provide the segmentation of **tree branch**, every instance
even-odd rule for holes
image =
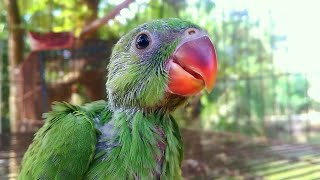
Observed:
[[[98,30],[98,28],[99,28],[105,24],[110,20],[115,18],[116,15],[120,13],[121,10],[129,6],[129,4],[133,2],[135,0],[126,0],[120,4],[113,9],[109,14],[99,19],[97,19],[93,21],[88,25],[84,27],[80,34],[80,39],[91,33],[92,33]]]

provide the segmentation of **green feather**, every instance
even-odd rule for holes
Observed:
[[[88,106],[86,112],[83,108],[64,103],[55,103],[52,108],[52,111],[44,115],[46,118],[46,123],[36,134],[33,142],[26,153],[22,162],[22,167],[18,179],[24,180],[25,179],[80,179],[87,171],[94,154],[96,141],[96,131],[91,119],[93,119],[93,115],[98,109],[91,111]]]
[[[181,179],[180,164],[180,158],[182,155],[182,145],[180,135],[178,130],[174,128],[175,124],[174,120],[169,116],[162,116],[159,114],[154,114],[146,117],[142,112],[138,111],[131,115],[133,113],[123,112],[119,113],[117,116],[115,127],[119,133],[116,139],[119,143],[119,145],[113,149],[106,159],[97,158],[102,156],[101,154],[95,159],[85,179],[122,179],[138,177],[141,179],[154,179],[153,174],[151,173],[156,173],[157,169],[157,162],[155,157],[160,156],[160,152],[157,144],[162,141],[167,143],[166,152],[163,168],[163,171],[157,173],[162,174],[163,179]],[[164,129],[166,135],[165,140],[154,127],[160,127]]]

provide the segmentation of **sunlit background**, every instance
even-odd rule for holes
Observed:
[[[215,134],[211,142],[206,135],[202,141],[219,148],[219,143],[227,143],[222,146],[232,153],[244,150],[241,145],[255,142],[254,138],[263,139],[263,147],[270,145],[272,153],[280,148],[282,157],[286,154],[282,146],[274,147],[274,143],[281,144],[300,145],[291,157],[295,158],[297,153],[301,159],[308,158],[315,161],[315,165],[310,169],[301,169],[301,174],[309,174],[310,179],[320,179],[319,155],[301,154],[302,151],[309,152],[309,147],[320,153],[320,147],[316,146],[320,141],[320,72],[319,68],[320,54],[319,46],[320,38],[320,2],[316,0],[293,1],[285,0],[193,0],[135,0],[118,12],[116,16],[108,21],[80,45],[74,45],[70,48],[40,51],[36,56],[32,56],[32,47],[29,32],[45,33],[52,32],[67,32],[77,39],[86,27],[95,19],[104,17],[120,4],[120,0],[97,0],[95,13],[85,0],[17,0],[21,19],[19,28],[23,29],[24,59],[16,69],[18,73],[16,83],[29,91],[23,91],[17,98],[19,105],[19,120],[11,120],[9,113],[9,88],[13,86],[9,82],[8,61],[8,48],[7,43],[9,30],[6,18],[8,15],[4,4],[0,4],[0,55],[1,60],[0,79],[1,87],[0,130],[5,134],[14,128],[19,132],[32,132],[42,125],[41,113],[48,111],[53,100],[62,100],[80,104],[105,97],[104,88],[105,67],[113,45],[126,32],[140,24],[154,19],[176,17],[196,23],[208,31],[216,47],[219,63],[218,77],[215,89],[209,94],[205,92],[191,99],[187,105],[177,110],[174,115],[182,129],[192,129],[192,135],[185,133],[185,137],[194,136],[193,131],[200,133],[201,138],[206,133],[222,133],[222,142],[218,142]],[[294,173],[280,174],[272,174],[283,162],[275,167],[268,160],[267,171],[254,170],[256,176],[268,179],[290,179],[295,178],[309,179],[304,176],[294,177]],[[229,162],[228,152],[216,153],[223,165],[227,166],[233,163],[245,164],[246,158]],[[40,83],[30,87],[25,87],[29,74],[35,75]],[[224,175],[235,177],[247,177],[241,175],[244,170],[240,168],[235,171],[228,169],[229,174],[224,171]],[[200,167],[210,171],[212,165]],[[216,160],[210,160],[216,169]],[[238,143],[240,147],[227,146]],[[292,159],[283,159],[287,164]],[[240,136],[249,139],[236,139]],[[195,162],[185,161],[189,165]],[[212,154],[207,150],[204,154]],[[253,169],[247,168],[246,173]],[[93,86],[92,81],[98,83]],[[301,148],[301,144],[307,144]],[[22,154],[25,150],[19,150]]]

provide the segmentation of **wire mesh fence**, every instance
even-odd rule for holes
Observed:
[[[280,73],[274,70],[267,74],[262,72],[260,73],[241,75],[226,75],[218,78],[214,91],[207,97],[212,104],[204,104],[201,114],[205,120],[213,122],[210,129],[257,135],[266,135],[271,138],[284,140],[290,142],[300,142],[315,141],[320,137],[319,133],[320,125],[319,121],[320,115],[319,111],[320,107],[316,95],[319,90],[315,82],[320,82],[320,73]],[[112,43],[106,46],[105,42],[100,42],[85,46],[75,50],[69,49],[49,51],[33,54],[30,59],[27,59],[21,67],[22,70],[19,84],[23,86],[20,99],[21,104],[25,104],[21,108],[21,113],[25,113],[22,119],[41,119],[41,114],[49,109],[51,102],[56,101],[70,101],[72,94],[77,93],[82,102],[105,98],[105,89],[104,85],[109,54],[110,54]],[[8,91],[9,85],[8,78],[4,73],[8,64],[7,60],[3,59],[1,78],[1,109],[2,118],[8,115]],[[6,44],[3,40],[1,43],[1,58],[5,57]],[[31,117],[32,112],[38,115]],[[223,68],[219,71],[228,71]],[[33,105],[35,110],[30,110]],[[250,69],[251,65],[245,68]],[[39,106],[34,106],[37,102]]]
[[[286,73],[282,74],[263,75],[247,77],[219,79],[216,86],[216,90],[213,94],[213,98],[222,106],[218,107],[215,125],[217,129],[228,130],[237,132],[248,133],[248,132],[266,135],[271,138],[279,138],[283,140],[294,142],[295,141],[311,141],[317,139],[320,125],[319,120],[320,116],[318,104],[312,95],[312,91],[319,91],[311,85],[320,80],[320,73]]]

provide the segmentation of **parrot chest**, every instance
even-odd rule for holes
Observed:
[[[118,133],[114,128],[114,123],[111,121],[98,128],[98,130],[102,133],[98,136],[97,140],[96,149],[96,154],[102,154],[104,155],[99,158],[102,160],[106,159],[108,155],[109,155],[113,148],[119,146],[119,142],[116,141],[116,136],[117,138]]]
[[[98,137],[97,139],[96,150],[96,154],[98,154],[102,152],[105,152],[103,156],[101,156],[101,160],[102,160],[106,159],[112,150],[112,149],[116,147],[120,147],[121,145],[117,140],[118,135],[119,137],[119,131],[114,128],[114,123],[115,122],[111,121],[98,128],[101,133]],[[160,155],[155,155],[155,158],[160,164],[163,160],[166,145],[165,141],[157,141],[157,147],[158,147],[160,151]],[[160,139],[165,139],[165,135],[164,131],[158,126],[155,126],[155,127],[157,134],[162,138]],[[141,139],[142,142],[145,139]],[[141,154],[137,154],[137,156],[139,155]],[[143,154],[140,155],[143,156]]]
[[[109,177],[108,173],[108,169],[112,169],[114,162],[113,161],[119,162],[126,161],[122,163],[119,163],[117,169],[129,172],[134,172],[135,168],[131,169],[130,165],[134,166],[134,165],[138,163],[134,161],[138,160],[143,160],[138,164],[147,164],[151,160],[155,162],[155,166],[149,171],[150,176],[157,177],[155,178],[159,179],[161,175],[165,152],[166,146],[165,138],[165,134],[163,130],[157,125],[151,126],[147,126],[152,129],[145,129],[141,123],[141,126],[136,126],[133,124],[129,124],[129,126],[123,125],[123,127],[119,126],[118,119],[111,119],[102,126],[96,123],[96,127],[100,133],[97,137],[96,149],[95,156],[93,162],[89,168],[89,172],[94,170],[96,174],[106,174],[105,177]],[[155,133],[154,135],[158,137],[150,138],[150,132]],[[138,136],[140,138],[136,138],[135,131],[139,131]],[[130,146],[126,145],[125,141],[131,142]],[[122,159],[122,152],[124,156],[129,156]],[[138,127],[140,129],[133,129]],[[135,177],[135,179],[141,179],[136,177]],[[144,122],[144,119],[140,120]],[[135,149],[139,147],[139,150]],[[136,152],[133,155],[132,152]],[[145,156],[150,157],[149,159]]]

